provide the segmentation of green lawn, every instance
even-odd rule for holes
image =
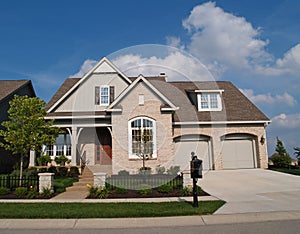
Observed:
[[[296,175],[300,176],[300,169],[291,169],[277,168],[272,168],[272,170],[276,171],[290,174],[295,175]]]
[[[212,214],[226,202],[220,201],[199,201],[199,208],[194,208],[191,203],[183,202],[148,203],[98,203],[94,204],[90,203],[0,203],[0,218],[28,218],[32,219],[41,218],[57,218],[61,219],[82,218],[111,218],[134,217],[152,217],[175,216],[200,215]]]

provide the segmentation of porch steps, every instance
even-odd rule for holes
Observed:
[[[79,176],[79,181],[72,184],[74,185],[71,187],[66,188],[66,192],[60,194],[52,198],[52,200],[69,199],[84,199],[88,196],[89,192],[87,187],[86,185],[88,184],[93,185],[94,178],[93,173],[88,167],[85,167],[81,176]]]

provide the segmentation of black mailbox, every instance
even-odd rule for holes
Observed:
[[[196,157],[198,156],[194,156],[191,162],[190,162],[191,178],[202,178],[202,160],[200,160]]]

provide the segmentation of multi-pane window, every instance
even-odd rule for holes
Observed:
[[[100,105],[109,105],[109,86],[100,86]]]
[[[59,134],[58,139],[57,137],[56,142],[52,145],[44,146],[44,153],[49,155],[50,156],[59,156],[63,155],[67,156],[71,156],[71,142],[70,135],[68,134]]]
[[[222,110],[222,106],[220,93],[202,93],[198,94],[198,110],[201,111],[220,111]]]
[[[130,149],[129,150],[131,159],[132,158],[142,157],[144,156],[150,158],[154,158],[156,157],[155,146],[155,121],[145,117],[141,118],[138,118],[131,121],[129,126],[130,128],[129,145]]]
[[[101,86],[96,86],[95,89],[95,105],[106,106],[113,102],[114,98],[114,86],[103,85]]]

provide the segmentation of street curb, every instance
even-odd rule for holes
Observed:
[[[286,212],[277,212],[255,213],[236,214],[216,215],[190,216],[164,217],[142,218],[123,218],[101,219],[0,219],[0,230],[9,229],[53,229],[51,230],[59,229],[101,229],[124,228],[135,228],[158,227],[170,227],[199,226],[208,225],[227,224],[242,223],[261,222],[285,220],[300,220],[300,211],[288,211]]]

